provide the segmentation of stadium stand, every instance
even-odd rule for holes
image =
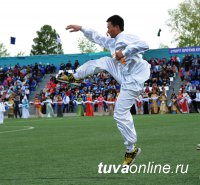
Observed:
[[[105,112],[108,112],[109,107],[108,98],[115,101],[120,91],[120,86],[111,75],[106,72],[102,72],[84,79],[80,85],[58,82],[55,73],[59,74],[64,71],[71,73],[80,65],[89,60],[99,58],[103,56],[110,56],[109,53],[95,53],[91,54],[58,55],[44,56],[14,57],[0,58],[0,78],[1,84],[0,88],[2,97],[6,100],[11,96],[20,96],[21,100],[26,93],[30,101],[34,101],[35,96],[39,97],[44,102],[49,95],[54,102],[57,102],[57,97],[61,95],[62,100],[66,96],[68,96],[70,100],[64,111],[69,112],[75,112],[77,105],[76,100],[80,94],[84,102],[87,98],[87,93],[91,92],[93,101],[95,101],[93,108],[96,113],[98,110],[98,102],[97,100],[101,94],[105,100],[103,108]],[[196,99],[198,95],[200,70],[199,65],[199,55],[170,55],[168,49],[160,49],[158,50],[150,50],[145,53],[144,57],[151,65],[151,76],[149,80],[145,82],[144,91],[135,102],[133,109],[135,113],[139,114],[152,113],[163,113],[172,112],[172,94],[176,96],[177,106],[179,112],[183,112],[181,106],[181,99],[185,96],[182,91],[186,90],[188,101],[188,107],[192,107],[186,112],[199,112],[199,103]],[[45,108],[46,104],[42,104],[42,113],[45,114]],[[182,98],[177,95],[179,90],[181,90]],[[57,104],[53,104],[54,112],[57,108]],[[50,75],[44,81],[44,76],[48,74]],[[38,86],[39,83],[43,84],[39,89]],[[85,105],[83,105],[84,109],[85,111]],[[7,64],[12,63],[12,65]]]

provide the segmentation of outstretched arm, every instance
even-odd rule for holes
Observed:
[[[91,29],[85,28],[81,27],[83,26],[75,25],[70,25],[66,27],[66,30],[70,30],[68,31],[73,32],[82,31],[87,39],[109,50],[110,47],[109,46],[115,41],[111,38],[107,37],[105,37],[99,34],[95,31]]]
[[[69,30],[71,32],[76,32],[81,30],[82,26],[76,25],[68,25],[66,28],[66,30]]]

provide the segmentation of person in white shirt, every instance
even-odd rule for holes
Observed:
[[[121,86],[120,94],[116,101],[114,113],[114,119],[116,120],[118,128],[122,135],[127,150],[125,154],[125,159],[123,165],[131,165],[136,157],[140,153],[141,149],[136,147],[137,135],[135,130],[132,116],[130,110],[134,102],[134,98],[136,98],[140,94],[143,89],[145,81],[149,79],[150,73],[150,66],[147,61],[143,60],[143,59],[141,54],[150,48],[145,42],[141,40],[135,35],[123,34],[124,28],[124,20],[118,15],[114,15],[107,19],[107,37],[99,34],[95,31],[78,25],[70,25],[66,27],[66,30],[70,30],[72,32],[82,31],[85,36],[91,41],[98,44],[107,49],[111,51],[112,57],[103,57],[99,59],[89,61],[85,63],[77,69],[74,75],[74,79],[81,79],[86,77],[100,72],[105,70],[111,74],[117,81]]]
[[[2,100],[2,98],[0,98],[0,124],[3,124],[4,120],[5,104]]]
[[[30,91],[27,86],[24,91],[25,95],[26,95],[27,99],[29,99]]]
[[[63,102],[64,104],[63,109],[63,113],[65,113],[65,108],[67,113],[69,112],[69,105],[70,99],[68,95],[66,93],[63,98]]]

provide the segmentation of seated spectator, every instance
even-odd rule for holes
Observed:
[[[77,59],[74,64],[74,69],[76,70],[80,65]]]
[[[60,69],[61,70],[65,70],[65,65],[66,64],[62,63],[61,62],[59,70]]]
[[[66,66],[66,70],[70,70],[72,68],[72,64],[70,60],[69,60],[66,65],[65,68]]]

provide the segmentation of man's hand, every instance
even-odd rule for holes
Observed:
[[[120,50],[116,52],[112,55],[112,58],[114,58],[120,62],[120,63],[125,64],[126,64],[126,62],[124,56],[125,55],[123,55],[121,50]]]
[[[76,32],[81,30],[82,26],[76,25],[68,25],[65,29],[70,31],[71,32]]]
[[[117,51],[115,54],[115,58],[120,61],[123,57],[124,59],[124,57],[121,50]]]

